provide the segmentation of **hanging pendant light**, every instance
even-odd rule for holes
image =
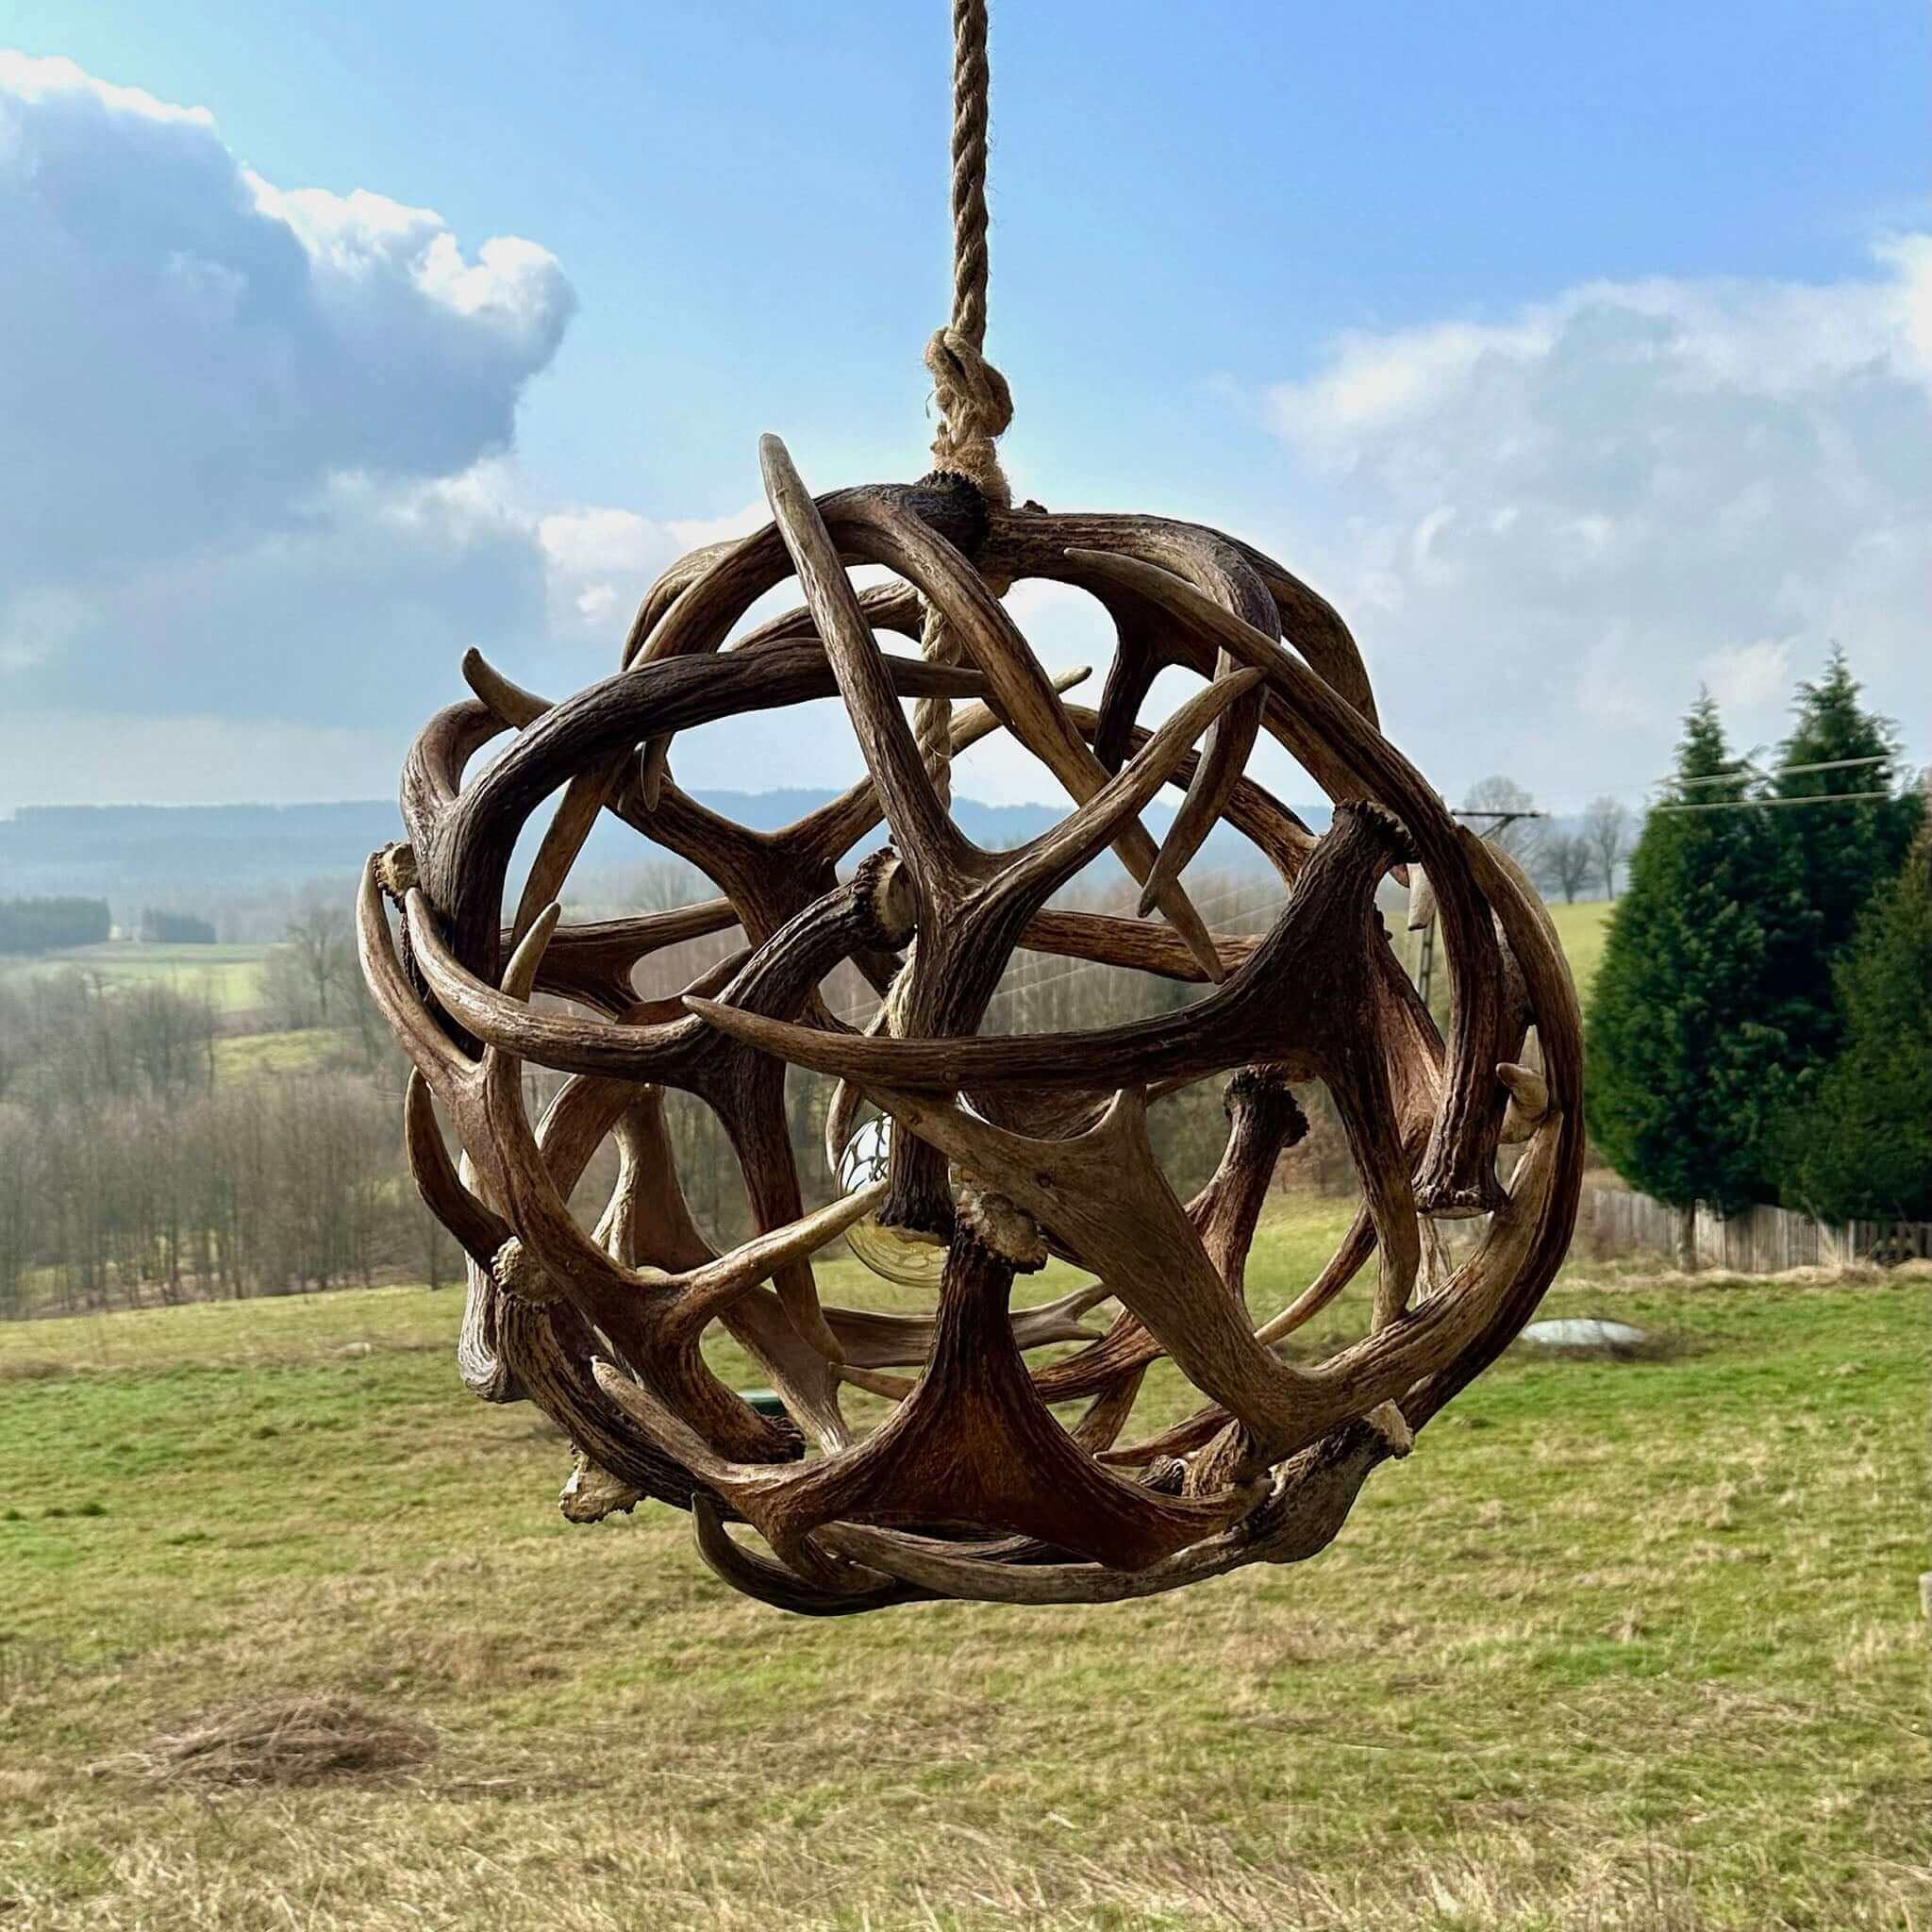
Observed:
[[[872,1214],[847,1227],[844,1238],[855,1256],[874,1274],[904,1287],[937,1288],[944,1272],[946,1244],[916,1231],[885,1226]],[[839,1161],[838,1179],[841,1193],[849,1196],[887,1177],[891,1147],[891,1124],[885,1117],[875,1117],[864,1123],[851,1137]]]

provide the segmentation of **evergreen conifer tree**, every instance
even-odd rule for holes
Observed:
[[[1701,1200],[1728,1214],[1761,1191],[1763,1148],[1787,1043],[1771,985],[1773,955],[1790,941],[1781,930],[1768,934],[1761,908],[1771,903],[1787,927],[1798,904],[1781,877],[1781,854],[1763,809],[1652,809],[1631,858],[1626,891],[1613,913],[1590,1009],[1588,1109],[1591,1133],[1631,1184],[1685,1210],[1684,1262],[1691,1266],[1690,1208]],[[1753,783],[1730,758],[1714,702],[1705,692],[1687,717],[1669,807],[1714,808],[1743,802]]]
[[[1869,906],[1836,973],[1836,990],[1843,1024],[1842,1048],[1818,1078],[1808,1105],[1793,1110],[1785,1122],[1786,1201],[1824,1220],[1878,1219],[1932,1220],[1932,825],[1923,827],[1899,875]]]
[[[1769,815],[1782,861],[1771,884],[1778,891],[1794,889],[1812,918],[1773,952],[1771,995],[1780,1006],[1791,1053],[1784,1073],[1797,1105],[1839,1045],[1842,1028],[1833,973],[1874,895],[1897,874],[1920,820],[1923,803],[1915,792],[1900,793],[1897,732],[1890,721],[1865,710],[1842,648],[1834,646],[1823,677],[1798,686],[1793,730],[1782,745],[1767,795],[1779,800],[1818,799],[1831,802],[1774,807]],[[1835,793],[1874,793],[1881,797],[1840,801]]]

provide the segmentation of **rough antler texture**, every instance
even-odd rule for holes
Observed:
[[[1172,1589],[1247,1563],[1300,1561],[1333,1539],[1364,1480],[1514,1338],[1562,1260],[1582,1168],[1581,1054],[1576,998],[1541,901],[1507,858],[1470,836],[1379,729],[1361,657],[1336,612],[1279,566],[1218,533],[1164,520],[1008,508],[958,476],[812,497],[775,439],[764,442],[769,526],[683,560],[643,600],[616,675],[554,705],[470,658],[472,698],[433,717],[408,756],[401,800],[409,841],[371,859],[358,914],[370,991],[412,1064],[405,1133],[417,1185],[472,1263],[458,1367],[477,1395],[541,1406],[577,1446],[564,1513],[584,1522],[649,1498],[690,1510],[703,1559],[736,1589],[801,1614],[843,1614],[940,1597],[1022,1603],[1113,1601]],[[669,758],[678,730],[837,694],[857,728],[868,779],[791,826],[761,834],[710,813],[675,785]],[[1294,1087],[1327,1088],[1362,1178],[1363,1208],[1330,1264],[1259,1327],[1244,1301],[1244,1263],[1276,1158],[1307,1129]],[[951,718],[953,750],[1004,728],[1041,760],[1072,800],[1057,826],[1015,851],[984,851],[955,824],[903,701],[981,698]],[[1191,1006],[1091,1033],[992,1038],[979,1028],[1017,949],[1212,984]],[[702,870],[719,895],[679,910],[573,927],[555,902],[603,811]],[[1109,611],[1119,645],[1096,712],[1067,706],[989,587],[1035,575],[1085,588]],[[945,1248],[936,1307],[924,1317],[821,1306],[809,1256],[867,1213]],[[834,1152],[868,1101],[895,1122],[888,1174],[870,1189],[808,1212],[784,1107],[788,1066],[839,1077]],[[665,1090],[692,1093],[719,1116],[743,1175],[755,1233],[720,1256],[687,1211],[663,1118]],[[1260,939],[1210,933],[1182,887],[1185,865],[1221,821],[1251,839],[1289,888],[1274,925]],[[1445,1043],[1395,960],[1374,900],[1380,880],[1420,860],[1453,971],[1455,1012]],[[1148,1106],[1184,1084],[1224,1073],[1229,1135],[1220,1168],[1191,1203],[1176,1198],[1149,1146]],[[1336,804],[1320,838],[1244,773],[1260,732],[1285,745]],[[1324,1359],[1290,1359],[1276,1347],[1374,1260],[1365,1333]],[[654,952],[733,929],[744,947],[674,999],[640,1000],[631,974]],[[1141,922],[1049,907],[1052,897],[1110,846],[1143,887]],[[1201,1391],[1194,1414],[1153,1435],[1129,1433],[1142,1378],[1164,1358]],[[855,1032],[826,1012],[819,987],[846,959],[891,999],[888,1024]],[[769,1415],[717,1379],[700,1344],[719,1330],[761,1365],[786,1412]],[[1014,1308],[1012,1284],[1053,1254],[1089,1272],[1093,1284],[1044,1306]],[[602,1143],[618,1152],[615,1190],[594,1233],[566,1205]],[[958,643],[957,665],[887,653],[879,635],[916,636],[930,610]],[[1158,729],[1136,718],[1158,675],[1178,667],[1201,685]],[[516,904],[504,898],[512,850],[545,800],[558,800]],[[1432,1222],[1472,1215],[1488,1225],[1452,1274]],[[750,604],[791,577],[802,605],[732,637]],[[525,1110],[527,1064],[568,1075],[540,1122]],[[1138,817],[1165,785],[1182,796],[1163,846]],[[894,1405],[868,1434],[841,1407],[853,1387]],[[883,819],[892,842],[841,878],[840,863]],[[515,738],[474,780],[467,763],[502,732]],[[858,591],[851,566],[884,566],[894,581]],[[1120,1310],[1103,1333],[1078,1319],[1105,1300]]]

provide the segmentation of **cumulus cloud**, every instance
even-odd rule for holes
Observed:
[[[69,61],[0,53],[0,221],[8,270],[0,280],[0,705],[64,721],[47,739],[66,742],[90,713],[196,717],[199,744],[223,717],[328,729],[365,724],[375,700],[412,709],[443,691],[463,643],[543,633],[552,578],[537,516],[519,508],[496,461],[511,444],[520,394],[558,347],[576,301],[558,262],[533,242],[497,237],[468,253],[438,215],[364,191],[279,190],[227,149],[209,113],[92,78]]]
[[[680,557],[692,550],[749,534],[769,519],[765,505],[758,501],[729,516],[708,520],[652,520],[622,508],[593,507],[552,511],[539,518],[535,527],[551,577],[551,622],[558,635],[567,637],[579,630],[605,641],[622,629],[651,582]]]
[[[1829,286],[1666,280],[1586,285],[1491,324],[1455,323],[1341,340],[1312,376],[1268,391],[1267,419],[1337,510],[1307,530],[1308,569],[1356,620],[1393,724],[1447,789],[1492,769],[1510,772],[1561,804],[1604,786],[1637,787],[1665,767],[1678,719],[1701,680],[1711,687],[1746,741],[1776,735],[1793,677],[1812,671],[1832,638],[1843,641],[1874,699],[1921,732],[1932,697],[1924,641],[1932,540],[1932,237],[1908,235],[1876,248],[1869,274]]]

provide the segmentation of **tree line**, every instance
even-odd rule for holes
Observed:
[[[1732,755],[1715,702],[1705,693],[1688,713],[1671,783],[1647,815],[1608,933],[1588,1015],[1589,1119],[1593,1141],[1631,1184],[1689,1214],[1698,1201],[1728,1213],[1774,1202],[1824,1220],[1932,1220],[1932,836],[1890,722],[1867,710],[1843,653],[1835,651],[1822,678],[1798,687],[1794,724],[1767,771]]]
[[[105,942],[112,934],[109,903],[100,899],[55,896],[0,899],[0,954],[30,956]]]
[[[359,1058],[352,1045],[291,1075],[260,1066],[224,1071],[222,1022],[210,1001],[158,984],[114,986],[77,971],[0,991],[0,1314],[76,1310],[202,1294],[232,1295],[371,1281],[400,1261],[430,1259],[425,1218],[399,1174],[395,1123],[399,1086],[391,1067]]]
[[[156,981],[117,985],[79,968],[0,987],[0,1315],[77,1311],[204,1296],[233,1297],[410,1278],[437,1285],[460,1279],[462,1256],[418,1200],[401,1152],[400,1113],[405,1067],[362,989],[346,907],[318,899],[292,917],[261,969],[260,1009],[242,1023],[204,997]],[[1044,955],[1020,954],[987,1019],[992,1030],[1080,1029],[1197,998],[1204,990]],[[720,1122],[692,1096],[668,1094],[666,1115],[682,1181],[700,1226],[721,1246],[751,1231],[739,1169]],[[1216,1082],[1155,1109],[1156,1141],[1184,1191],[1211,1173],[1225,1131]],[[838,1188],[822,1145],[832,1083],[794,1069],[787,1087],[790,1124],[808,1207],[832,1198]],[[572,907],[572,919],[682,904],[714,890],[689,868],[656,865],[599,902]],[[742,937],[733,931],[691,941],[648,959],[637,974],[641,997],[673,993],[736,950]],[[1211,879],[1203,888],[1226,929],[1259,929],[1280,896],[1256,885]],[[858,1024],[877,996],[848,962],[824,984],[828,1008]],[[607,1146],[587,1170],[575,1204],[593,1221],[614,1179],[614,1154]],[[525,1071],[525,1107],[539,1120],[561,1079],[534,1067]],[[1120,912],[1132,897],[1124,885],[1068,901]],[[1317,1106],[1324,1146],[1341,1138]],[[266,1023],[273,1031],[238,1037],[231,1028]]]

